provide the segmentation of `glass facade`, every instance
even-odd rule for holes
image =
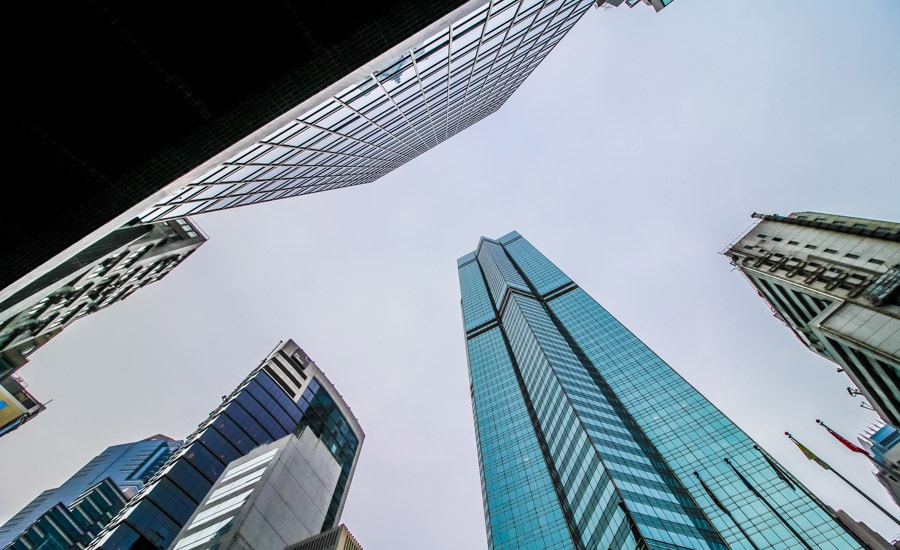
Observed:
[[[846,532],[823,505],[794,479],[790,486],[779,477],[755,443],[517,232],[496,240],[482,239],[476,251],[458,259],[471,386],[489,546],[494,549],[547,548],[750,549],[757,548],[859,548],[863,545]],[[753,490],[744,485],[737,472],[744,476]]]
[[[321,530],[329,529],[335,526],[339,510],[359,446],[360,441],[332,396],[324,389],[317,379],[313,378],[304,392],[298,404],[304,413],[294,433],[299,433],[307,427],[327,446],[334,457],[341,466],[341,473]]]
[[[289,341],[252,372],[208,417],[120,514],[114,518],[99,537],[92,542],[91,548],[119,549],[130,548],[167,548],[196,509],[228,464],[264,444],[273,442],[308,425],[329,445],[344,469],[332,503],[331,523],[322,528],[332,528],[343,503],[343,496],[354,466],[362,435],[357,425],[342,412],[347,406],[331,395],[333,388],[312,363],[302,364],[294,358],[296,345]],[[286,365],[279,357],[291,357],[290,365],[295,368],[294,379],[308,378],[307,385],[298,393],[272,368]]]
[[[112,483],[127,496],[133,495],[154,475],[182,443],[161,435],[157,435],[141,441],[117,445],[109,447],[86,464],[60,486],[43,492],[0,527],[0,548],[5,548],[45,513],[55,508],[66,509],[82,498],[87,491],[108,479]]]
[[[154,221],[372,182],[497,110],[589,8],[594,0],[498,0],[470,2],[456,13],[464,13],[443,30],[427,38],[347,87],[169,196],[140,217],[145,221]]]
[[[3,546],[8,550],[59,549],[82,548],[92,540],[104,526],[109,519],[123,507],[128,498],[119,489],[111,478],[104,478],[101,482],[90,488],[70,505],[66,506],[58,504],[46,512],[8,546]]]

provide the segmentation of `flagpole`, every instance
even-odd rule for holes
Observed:
[[[854,484],[851,482],[832,467],[826,463],[827,468],[824,469],[829,470],[837,476],[854,490],[898,525],[900,525],[900,520],[889,512]],[[801,447],[806,448],[788,432],[785,432],[788,438],[792,440],[796,444]]]
[[[814,550],[796,530],[772,505],[740,472],[732,462],[727,457],[724,460],[738,476],[751,492],[765,504],[769,509],[791,532],[808,550]]]
[[[758,546],[753,541],[751,537],[734,517],[731,512],[727,509],[715,495],[707,484],[703,481],[698,472],[693,472],[713,502],[720,509],[726,514],[737,527],[746,539],[755,550],[760,550]]]
[[[851,451],[864,455],[868,458],[871,458],[869,452],[853,443],[828,426],[819,419],[814,420],[824,428],[836,439]]]

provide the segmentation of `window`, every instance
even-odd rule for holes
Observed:
[[[797,241],[792,240],[787,242],[789,243],[787,244],[792,245],[799,245],[799,242]]]
[[[818,247],[814,245],[810,244],[806,244],[804,248],[809,249],[816,250]]]
[[[763,234],[757,234],[757,237],[763,239],[768,238],[768,236]]]
[[[867,228],[867,225],[863,223],[856,223],[852,226],[855,228],[859,229],[863,229]]]
[[[837,253],[837,250],[828,248],[827,248],[823,251],[826,253],[833,254]]]
[[[781,242],[783,239],[780,237],[773,237],[772,240],[776,242]]]
[[[839,225],[837,226],[844,225],[844,221],[836,220],[835,220],[831,222],[833,223],[831,224],[835,225]]]
[[[883,265],[884,263],[884,261],[879,259],[873,258],[872,258],[867,261],[870,263],[872,263],[878,265]]]
[[[849,259],[858,259],[859,257],[859,255],[850,253],[847,253],[846,255],[845,253],[845,257]]]

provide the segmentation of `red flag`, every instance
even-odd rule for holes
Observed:
[[[851,451],[869,456],[869,454],[867,451],[856,445],[833,430],[822,422],[822,421],[818,419],[815,421],[822,426],[835,438]]]

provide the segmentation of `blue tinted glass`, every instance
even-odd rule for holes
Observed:
[[[209,480],[190,463],[186,460],[180,460],[166,473],[166,478],[173,483],[191,498],[195,505],[202,501],[213,482]]]
[[[498,243],[482,240],[476,264],[459,261],[464,318],[484,300],[484,286],[490,287],[495,304],[499,304],[500,327],[491,329],[489,324],[468,333],[468,354],[489,544],[492,548],[553,547],[550,541],[535,542],[542,534],[555,532],[549,525],[528,523],[529,508],[541,502],[552,503],[571,533],[586,548],[710,548],[750,548],[748,535],[758,547],[791,548],[801,547],[799,537],[816,549],[858,548],[857,544],[806,489],[795,491],[777,477],[751,440],[639,340],[526,241],[513,232]],[[742,484],[738,471],[785,514],[786,520],[773,514],[761,499]],[[692,472],[698,471],[724,504],[736,512],[733,519],[721,511]],[[545,477],[553,491],[542,490],[542,474],[523,465],[536,459],[547,466]],[[538,443],[531,452],[525,442],[529,437]],[[730,457],[733,468],[723,461]]]

